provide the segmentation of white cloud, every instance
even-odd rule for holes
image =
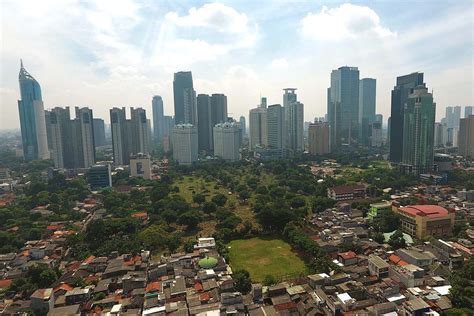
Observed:
[[[275,69],[287,69],[289,65],[288,61],[284,58],[276,58],[275,60],[274,58],[270,64],[270,68]]]
[[[240,13],[233,8],[218,2],[205,4],[199,8],[194,7],[188,10],[188,15],[183,16],[179,16],[177,12],[170,12],[166,14],[165,19],[181,27],[205,27],[214,29],[220,32],[241,33],[247,32],[249,29],[249,20],[245,13]]]
[[[359,37],[374,37],[383,38],[396,36],[396,34],[387,28],[383,27],[380,23],[380,19],[377,13],[369,7],[349,4],[347,3],[335,8],[329,8],[324,5],[319,13],[309,13],[301,20],[301,30],[304,36],[318,40],[332,40],[353,39]]]

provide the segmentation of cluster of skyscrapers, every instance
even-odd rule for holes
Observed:
[[[331,71],[330,86],[327,90],[327,115],[310,123],[304,123],[304,106],[298,99],[295,88],[284,88],[282,104],[267,105],[267,99],[263,96],[259,105],[249,111],[249,150],[257,157],[263,159],[280,159],[307,150],[312,156],[350,150],[356,147],[382,147],[382,114],[376,114],[376,80],[372,78],[359,78],[359,68],[345,66]],[[155,95],[152,100],[153,118],[153,133],[144,108],[130,108],[130,118],[126,114],[126,109],[114,107],[110,111],[110,121],[113,163],[118,166],[131,164],[131,158],[139,161],[139,165],[149,165],[144,159],[151,153],[153,141],[162,145],[165,152],[172,151],[174,160],[182,164],[191,164],[197,161],[199,156],[214,156],[229,161],[240,160],[240,149],[246,130],[246,121],[242,115],[238,122],[228,116],[227,97],[223,94],[195,94],[191,72],[176,72],[173,80],[174,117],[164,115],[163,98]],[[435,124],[436,103],[423,80],[423,73],[418,72],[396,78],[396,84],[391,93],[391,115],[388,121],[389,158],[405,172],[418,173],[431,172],[434,167],[434,148],[439,147],[459,147],[459,153],[467,157],[474,157],[474,119],[471,106],[465,108],[464,118],[461,119],[461,107],[446,107],[446,117]],[[93,117],[92,110],[86,107],[75,107],[75,118],[71,119],[69,107],[44,110],[40,85],[25,69],[21,63],[19,78],[21,98],[18,102],[20,117],[24,156],[26,160],[43,159],[52,159],[57,168],[76,169],[92,167],[96,161],[96,146],[106,145],[104,120]]]
[[[256,108],[249,110],[249,126],[250,130],[249,143],[250,150],[254,152],[257,157],[264,159],[275,159],[282,158],[295,153],[304,151],[304,105],[297,100],[296,88],[285,88],[283,96],[283,106],[280,104],[267,105],[267,100],[265,97],[261,98],[261,103]]]

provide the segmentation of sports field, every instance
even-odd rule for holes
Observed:
[[[306,268],[304,263],[300,257],[292,250],[290,245],[280,239],[274,239],[252,238],[253,239],[231,241],[228,245],[230,257],[230,264],[233,270],[242,269],[246,269],[250,274],[253,282],[260,282],[264,279],[266,275],[272,275],[278,279],[290,277],[306,272]]]

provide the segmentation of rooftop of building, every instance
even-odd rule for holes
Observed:
[[[443,217],[448,216],[449,212],[448,210],[443,207],[436,205],[409,205],[411,206],[401,207],[400,210],[404,213],[413,216],[428,216],[426,217],[432,218]]]

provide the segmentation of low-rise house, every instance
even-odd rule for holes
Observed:
[[[391,279],[404,285],[405,288],[409,288],[423,285],[425,272],[424,269],[411,264],[400,266],[390,266],[389,271],[389,275]]]
[[[418,265],[416,266],[422,267],[426,267],[432,264],[435,257],[432,253],[418,249],[413,247],[411,248],[404,248],[396,250],[395,253],[403,260],[411,264]]]
[[[344,265],[350,265],[357,264],[358,260],[357,255],[355,252],[351,251],[346,251],[348,252],[343,252],[338,254],[338,261],[342,263]]]
[[[389,276],[389,267],[390,265],[384,260],[378,256],[374,255],[370,255],[368,261],[368,267],[370,275],[374,275],[381,279],[381,278],[385,278]]]
[[[91,297],[91,295],[92,291],[90,287],[83,288],[77,287],[72,290],[67,292],[65,296],[66,305],[70,305],[81,304],[87,302]]]
[[[54,307],[54,293],[52,288],[48,288],[44,289],[39,289],[37,290],[30,296],[31,304],[30,306],[33,311],[40,314],[45,314]]]

